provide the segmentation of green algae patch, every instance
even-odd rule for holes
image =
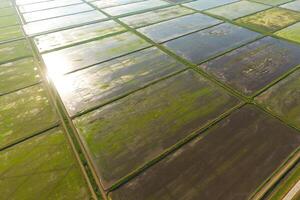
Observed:
[[[30,200],[47,199],[67,200],[71,199],[82,200],[87,200],[91,198],[91,195],[86,182],[74,157],[72,154],[71,149],[67,141],[63,132],[57,128],[46,132],[41,135],[35,137],[0,152],[0,187],[1,199],[32,199]]]
[[[104,63],[102,64],[67,75],[56,81],[54,83],[70,115],[72,116],[78,113],[109,102],[110,101],[145,86],[166,76],[186,68],[185,66],[158,49],[156,48],[149,48]]]
[[[196,200],[205,199],[203,200],[215,199],[229,200],[238,199],[249,199],[258,187],[282,164],[300,145],[300,136],[297,131],[286,126],[276,119],[252,106],[247,105],[233,113],[195,139],[186,144],[179,149],[146,170],[131,180],[115,190],[110,195],[113,200],[133,200],[175,199]]]
[[[274,32],[298,21],[300,21],[300,13],[298,12],[285,9],[281,8],[273,8],[268,10],[260,12],[256,14],[239,19],[236,22],[240,24],[256,30],[258,31],[265,32]]]
[[[18,25],[20,23],[17,15],[12,15],[8,16],[4,16],[0,17],[0,28],[9,26]]]
[[[42,85],[36,85],[19,91],[2,96],[0,96],[0,146],[1,148],[15,142],[27,137],[31,136],[31,135],[48,128],[54,125],[57,121],[56,113],[53,108],[50,104],[47,96],[45,90]]]
[[[262,39],[230,52],[219,57],[200,66],[205,71],[217,77],[221,81],[229,85],[240,92],[248,96],[251,96],[265,87],[287,72],[300,64],[300,46],[287,42],[270,37],[266,37]]]
[[[41,80],[40,76],[38,72],[37,64],[35,62],[33,58],[26,58],[19,60],[11,62],[10,62],[0,65],[0,95],[6,93],[25,87],[31,85],[40,81]]]
[[[56,32],[35,37],[34,40],[40,52],[48,51],[56,48],[60,48],[65,46],[74,44],[96,38],[104,37],[108,35],[120,32],[125,30],[125,28],[113,21],[105,21],[107,22],[102,22],[74,28],[60,31]]]
[[[268,109],[298,128],[300,128],[300,74],[300,70],[297,71],[272,87],[262,94],[256,98],[257,101]]]
[[[23,33],[21,27],[19,26],[11,26],[9,27],[5,27],[0,29],[0,42],[2,42],[8,40],[17,39],[23,37]]]
[[[275,33],[275,35],[279,36],[286,39],[300,43],[300,22],[299,22],[295,24],[290,26]]]
[[[110,187],[114,182],[128,174],[142,165],[150,161],[170,147],[222,114],[237,105],[239,101],[221,89],[212,84],[195,72],[191,71],[186,71],[135,93],[99,109],[74,119],[75,125],[80,135],[94,162],[103,184],[105,188]]]
[[[3,44],[0,44],[0,63],[3,63],[12,60],[25,57],[32,55],[32,52],[30,47],[26,40],[21,40],[17,41]]]
[[[121,18],[119,20],[133,28],[136,28],[156,23],[174,18],[193,13],[194,11],[190,9],[179,6],[171,6],[173,7],[162,8],[164,9],[159,9],[139,14]]]
[[[233,20],[234,19],[248,15],[264,10],[270,8],[270,6],[265,5],[253,2],[247,1],[241,1],[234,3],[211,9],[204,12],[218,16],[229,19]]]
[[[278,5],[283,4],[294,0],[253,0],[256,2],[262,3],[275,6]]]
[[[57,75],[62,74],[83,68],[89,66],[112,59],[144,48],[150,46],[150,44],[141,38],[134,34],[130,32],[119,34],[114,36],[90,42],[86,43],[60,50],[44,54],[42,56],[49,72],[52,75]]]

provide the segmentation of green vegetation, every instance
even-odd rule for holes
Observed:
[[[232,20],[241,17],[257,12],[270,8],[270,6],[265,5],[253,2],[247,1],[241,1],[234,3],[211,9],[206,11],[207,13],[223,17]]]
[[[56,128],[46,132],[38,136],[0,152],[0,187],[1,199],[23,199],[38,200],[42,199],[69,200],[86,200],[90,199],[91,195],[86,182],[72,153],[70,147],[65,138],[64,134],[61,130]]]
[[[33,58],[26,58],[19,60],[11,62],[10,62],[0,65],[0,95],[6,93],[31,85],[40,81],[41,80],[40,75],[39,75],[37,66]]]
[[[0,44],[0,64],[4,63],[4,62],[20,58],[25,57],[31,56],[32,55],[31,50],[26,40],[21,40],[17,41],[3,44]]]
[[[273,8],[268,10],[260,12],[256,14],[239,19],[236,22],[253,29],[263,32],[274,32],[298,21],[300,21],[300,13],[298,12],[280,8]]]
[[[300,81],[300,70],[298,70],[286,78],[285,79],[269,89],[265,92],[256,98],[257,101],[268,109],[292,124],[300,129],[300,87],[299,89]]]
[[[35,85],[37,86],[30,87],[8,95],[0,96],[0,148],[10,144],[18,141],[23,138],[28,137],[35,133],[51,127],[57,120],[56,114],[51,104],[50,106],[49,100],[44,89],[42,85]]]
[[[300,43],[300,22],[299,22],[295,24],[279,31],[274,34],[281,37],[282,37],[286,39]]]

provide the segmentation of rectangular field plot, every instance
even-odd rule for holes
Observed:
[[[0,28],[0,42],[9,41],[7,40],[12,40],[16,39],[21,38],[23,37],[23,33],[21,27],[22,26],[17,25],[16,26],[12,26]]]
[[[251,41],[260,36],[260,35],[256,33],[240,27],[225,23],[202,31],[201,31],[179,38],[165,43],[164,46],[178,55],[186,59],[195,64],[198,64],[204,61],[213,56],[215,56],[225,51]]]
[[[223,5],[232,3],[237,1],[239,0],[208,0],[210,1],[204,0],[196,0],[198,1],[194,1],[184,4],[183,5],[200,11],[212,8]]]
[[[22,13],[31,12],[42,10],[46,10],[49,9],[54,8],[71,5],[76,4],[83,3],[83,1],[79,0],[54,0],[52,1],[39,2],[35,3],[22,5],[19,6],[19,9]]]
[[[262,4],[257,3],[244,0],[238,2],[226,5],[208,10],[206,12],[210,14],[216,15],[222,17],[233,20],[234,19],[248,15],[254,13],[270,8],[272,7]]]
[[[161,0],[149,0],[147,1],[139,2],[130,4],[113,7],[104,9],[102,10],[112,16],[117,16],[131,14],[139,12],[141,12],[167,5],[169,4],[165,1]]]
[[[102,37],[119,32],[123,31],[126,29],[114,21],[110,20],[110,21],[101,22],[83,26],[56,32],[35,37],[34,40],[37,46],[39,51],[42,53],[42,52],[52,50],[56,48],[62,48],[62,47],[82,42],[98,37]]]
[[[10,148],[0,152],[0,187],[1,199],[55,199],[63,197],[67,199],[79,200],[86,199],[91,199],[92,195],[74,156],[62,130],[58,128],[46,132],[32,139],[16,145]]]
[[[297,131],[286,126],[279,121],[251,106],[246,106],[231,115],[207,131],[204,137],[200,136],[179,149],[138,176],[131,181],[112,192],[111,197],[115,200],[134,200],[171,199],[175,197],[178,199],[193,200],[198,199],[220,199],[224,200],[241,199],[248,199],[260,184],[266,180],[287,158],[300,144],[300,136]]]
[[[33,22],[24,25],[24,28],[27,35],[35,35],[40,34],[45,32],[54,31],[64,28],[68,28],[73,26],[77,26],[82,24],[106,19],[107,17],[103,14],[98,11],[90,11],[88,12],[80,13],[72,15],[59,17],[50,19]]]
[[[110,187],[113,183],[152,159],[196,130],[235,106],[240,102],[237,99],[215,85],[205,79],[198,74],[189,70],[130,95],[113,103],[81,116],[74,120],[75,125],[82,139],[94,162],[104,187]]]
[[[0,63],[4,63],[9,61],[25,57],[31,56],[32,54],[31,49],[27,41],[25,40],[18,40],[20,41],[11,42],[3,44],[0,44]]]
[[[171,6],[173,7],[169,7],[155,10],[143,13],[130,16],[126,17],[120,18],[120,20],[131,27],[135,28],[152,24],[178,17],[189,14],[193,13],[194,11],[190,9],[178,6]]]
[[[293,24],[294,23],[300,21],[300,12],[279,8],[273,8],[268,10],[260,12],[256,14],[245,17],[237,20],[236,22],[253,29],[262,32],[267,32],[271,33],[279,30]]]
[[[9,16],[4,16],[0,17],[0,28],[12,26],[20,24],[20,22],[17,16],[15,15],[7,15]]]
[[[22,14],[25,20],[27,23],[30,22],[42,20],[61,16],[74,14],[93,10],[94,9],[90,6],[86,4],[78,4],[74,5],[70,5],[70,6],[56,8],[38,11]]]
[[[2,96],[0,96],[0,148],[2,148],[13,143],[21,140],[48,128],[54,125],[57,121],[57,116],[54,109],[50,103],[49,98],[47,94],[43,85],[39,84],[19,91]]]
[[[292,41],[297,42],[300,44],[300,22],[297,23],[292,25],[277,32],[274,34],[281,37]]]
[[[54,76],[81,69],[85,67],[94,65],[98,63],[102,62],[124,55],[150,46],[150,44],[144,40],[132,33],[128,32],[122,34],[86,43],[64,49],[44,54],[43,53],[43,58],[49,72],[51,76]]]
[[[287,77],[260,95],[256,99],[259,103],[267,107],[268,109],[295,126],[300,128],[300,86],[299,88],[300,82],[300,70],[298,70]]]
[[[156,48],[150,48],[134,53],[94,66],[90,68],[67,75],[59,79],[54,82],[70,115],[72,116],[78,113],[109,102],[110,101],[142,87],[162,78],[185,68],[185,66],[177,61]]]
[[[15,61],[10,62],[3,64],[0,65],[0,95],[28,86],[36,83],[40,81],[42,79],[41,78],[38,72],[37,65],[33,58],[29,57],[30,58],[26,58]]]
[[[142,33],[154,41],[158,43],[161,43],[174,38],[199,30],[218,24],[222,22],[222,21],[213,18],[199,13],[195,13],[197,14],[188,15],[181,17],[176,18],[171,20],[148,26],[138,29],[138,31]]]
[[[246,95],[252,95],[254,94],[290,70],[300,65],[300,46],[270,37],[267,37],[230,52],[224,55],[206,63],[200,66],[200,68],[214,75],[221,81]]]
[[[97,7],[97,8],[101,9],[110,7],[123,5],[128,4],[144,1],[145,0],[100,0],[98,1],[94,1],[91,3]]]

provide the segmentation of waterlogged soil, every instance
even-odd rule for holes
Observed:
[[[286,27],[296,22],[300,21],[300,13],[295,11],[285,9],[281,8],[273,8],[268,10],[260,12],[256,14],[239,19],[236,22],[240,24],[261,32],[274,32]]]
[[[300,82],[300,70],[298,70],[287,77],[269,89],[258,97],[256,99],[259,103],[263,105],[269,110],[284,119],[298,128],[300,128],[300,86],[299,88]]]
[[[55,31],[59,29],[73,26],[77,26],[88,22],[91,22],[99,20],[104,20],[108,18],[103,14],[98,11],[94,10],[95,11],[92,11],[65,16],[44,20],[33,22],[26,24],[23,26],[25,31],[27,35],[35,35],[50,31]]]
[[[292,41],[300,43],[300,22],[299,22],[295,24],[290,26],[275,33],[275,35],[279,36]]]
[[[174,73],[185,68],[185,66],[156,48],[150,48],[122,57],[113,60],[96,66],[67,75],[56,81],[55,82],[56,87],[70,115],[72,116],[78,113],[103,104],[144,86],[169,74]]]
[[[95,1],[91,3],[97,7],[97,8],[101,9],[110,7],[123,5],[128,4],[144,1],[145,0],[98,0],[100,1]]]
[[[243,44],[251,41],[255,39],[261,35],[259,34],[240,27],[225,23],[211,28],[188,35],[165,43],[164,46],[178,55],[183,57],[194,64],[198,64],[206,60],[211,57],[216,56],[221,53]]]
[[[185,16],[174,19],[156,24],[148,26],[138,29],[138,31],[142,33],[154,41],[158,43],[161,43],[174,38],[199,30],[218,24],[222,22],[222,21],[216,19],[199,13],[195,13],[195,14]]]
[[[128,32],[125,33],[102,39],[86,43],[68,48],[57,51],[44,54],[42,56],[49,72],[52,77],[57,75],[62,74],[83,68],[89,66],[112,59],[143,48],[150,46],[150,44],[141,38],[132,33]]]
[[[51,130],[31,139],[16,145],[10,148],[0,152],[0,187],[1,199],[75,199],[77,200],[90,199],[91,195],[86,182],[73,155],[63,132],[59,128]]]
[[[253,2],[247,1],[241,1],[234,3],[211,9],[206,11],[207,13],[222,17],[232,20],[237,18],[241,17],[254,13],[270,8],[270,6]]]
[[[267,37],[250,44],[219,57],[200,66],[200,68],[217,77],[217,79],[229,85],[243,94],[251,96],[281,76],[288,71],[297,66],[300,65],[300,46],[296,45],[280,40],[269,37]]]
[[[41,80],[40,75],[39,75],[37,66],[33,58],[26,58],[24,59],[19,60],[11,62],[10,62],[0,65],[0,95],[31,85],[40,81]]]
[[[208,0],[210,1],[204,0],[196,0],[198,1],[193,1],[189,3],[183,4],[185,6],[189,7],[193,9],[200,10],[200,11],[212,8],[219,6],[221,6],[227,4],[233,3],[239,1],[237,0]]]
[[[194,11],[190,9],[178,6],[171,6],[173,7],[162,8],[164,9],[159,9],[139,14],[121,18],[119,20],[128,25],[131,27],[136,28],[143,26],[145,26],[156,23],[174,18],[193,13]]]
[[[31,49],[29,45],[26,40],[21,40],[17,41],[3,44],[0,44],[0,63],[8,62],[8,61],[24,57],[31,56],[32,54]]]
[[[75,4],[82,3],[82,1],[80,0],[53,0],[55,1],[42,2],[38,2],[30,4],[23,5],[19,6],[19,9],[22,13],[31,12],[42,10],[46,10],[48,9],[61,7]]]
[[[16,142],[33,134],[48,128],[52,126],[56,123],[57,119],[56,114],[52,105],[50,105],[48,97],[44,88],[41,84],[40,84],[6,95],[0,97],[0,148],[1,148],[10,144]]]
[[[30,4],[44,2],[49,0],[15,0],[16,4],[17,5],[21,6],[22,5]]]
[[[94,162],[103,184],[105,188],[110,187],[114,182],[123,177],[145,163],[153,159],[161,153],[189,135],[196,130],[235,106],[240,102],[237,99],[209,82],[195,72],[191,71],[186,71],[149,87],[87,114],[75,119],[74,122],[79,133]]]
[[[200,136],[179,149],[164,159],[145,171],[135,178],[111,193],[112,200],[133,200],[174,199],[172,198],[189,200],[202,199],[215,199],[230,200],[235,199],[244,200],[249,199],[252,194],[285,160],[300,144],[300,136],[297,131],[284,125],[279,121],[252,106],[247,106],[235,112]]]
[[[56,8],[38,11],[28,13],[24,13],[23,16],[25,20],[27,23],[30,22],[42,20],[50,18],[52,18],[67,15],[75,14],[80,12],[84,12],[93,10],[93,8],[87,4],[77,4],[75,5],[71,5],[69,6]]]
[[[139,12],[147,11],[147,10],[156,8],[169,5],[169,3],[165,1],[159,0],[147,0],[149,1],[138,2],[125,5],[118,6],[104,9],[102,10],[112,16],[116,16],[132,14]]]
[[[123,31],[126,29],[114,21],[110,20],[111,21],[102,22],[84,26],[82,26],[70,29],[60,31],[56,32],[35,37],[34,40],[40,52],[42,52],[52,50],[56,48],[61,48],[65,46],[74,44],[88,40],[98,37],[102,37],[119,32]]]

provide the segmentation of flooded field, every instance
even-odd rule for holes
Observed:
[[[0,0],[0,200],[39,200],[43,199],[74,200],[238,200],[298,200],[300,196],[299,184],[300,142],[300,0]]]

